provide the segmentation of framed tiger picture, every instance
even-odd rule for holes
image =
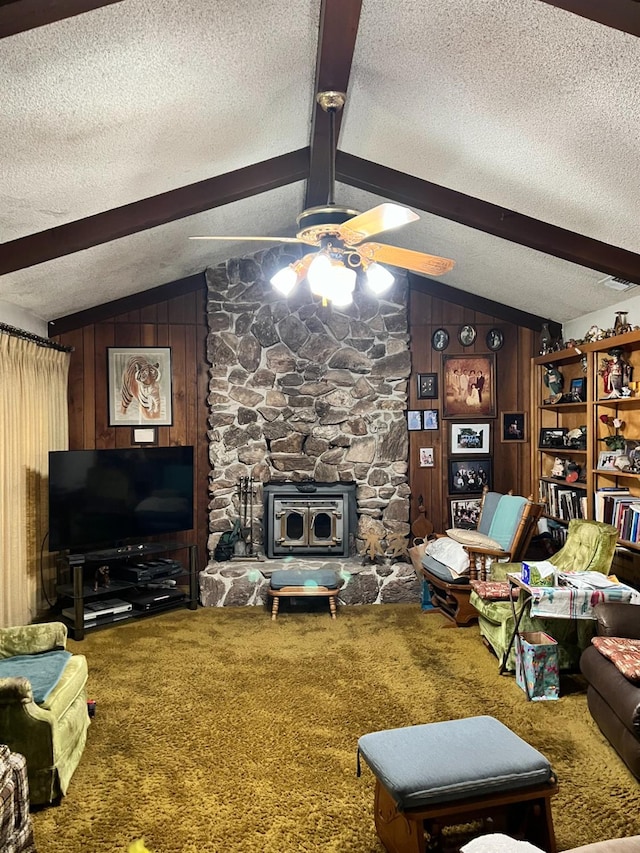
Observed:
[[[172,425],[171,353],[170,347],[107,347],[107,369],[109,426],[161,426]]]

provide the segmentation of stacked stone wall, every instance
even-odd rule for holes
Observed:
[[[352,482],[356,484],[358,551],[370,532],[387,544],[389,537],[409,535],[408,438],[406,420],[407,384],[411,369],[407,317],[407,276],[398,274],[392,292],[380,300],[358,289],[351,306],[344,308],[321,304],[304,281],[291,298],[282,298],[268,282],[275,271],[294,259],[288,246],[233,260],[207,270],[209,330],[207,352],[210,365],[209,406],[210,477],[209,548],[211,556],[220,537],[243,512],[238,503],[238,484],[240,477],[254,477],[253,542],[262,544],[263,483],[291,481]]]

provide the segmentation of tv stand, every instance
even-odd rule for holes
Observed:
[[[141,543],[139,544],[130,544],[108,549],[93,551],[84,554],[85,561],[89,562],[104,561],[124,560],[149,554],[161,553],[165,551],[174,549],[181,546],[174,544],[169,544],[169,549],[166,544],[158,543]]]
[[[69,554],[64,558],[57,588],[59,599],[70,599],[73,618],[61,617],[68,626],[71,639],[83,640],[86,630],[143,615],[149,615],[154,611],[149,611],[145,614],[132,610],[111,619],[100,620],[88,626],[85,617],[85,602],[94,602],[100,599],[116,599],[139,588],[171,576],[188,575],[188,592],[185,598],[177,600],[174,606],[186,606],[193,611],[198,607],[197,556],[197,546],[183,543],[159,542],[124,546],[79,554]],[[188,566],[181,569],[180,564],[169,558],[152,562],[158,564],[157,570],[145,571],[136,567],[143,565],[143,557],[153,554],[170,553],[181,550],[188,550]],[[99,568],[112,568],[114,577],[110,577],[108,586],[100,585]],[[141,581],[136,581],[136,571],[140,572]],[[62,573],[67,581],[60,583]]]

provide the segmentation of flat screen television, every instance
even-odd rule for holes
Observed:
[[[115,449],[53,451],[49,453],[49,550],[86,551],[93,548],[118,546],[149,537],[193,529],[193,446],[171,446]]]

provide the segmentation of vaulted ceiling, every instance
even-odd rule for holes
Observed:
[[[609,275],[640,285],[640,3],[635,0],[417,0],[235,0],[231,3],[206,0],[6,0],[0,6],[0,84],[2,88],[0,218],[0,299],[49,321],[192,275],[229,257],[257,251],[269,244],[244,241],[190,242],[190,234],[294,236],[297,216],[307,206],[325,203],[331,183],[329,118],[314,101],[317,91],[346,91],[345,109],[337,116],[336,203],[363,211],[387,199],[413,208],[421,220],[384,235],[386,242],[455,259],[456,267],[439,279],[446,286],[561,322],[613,305],[626,297],[600,283]]]

